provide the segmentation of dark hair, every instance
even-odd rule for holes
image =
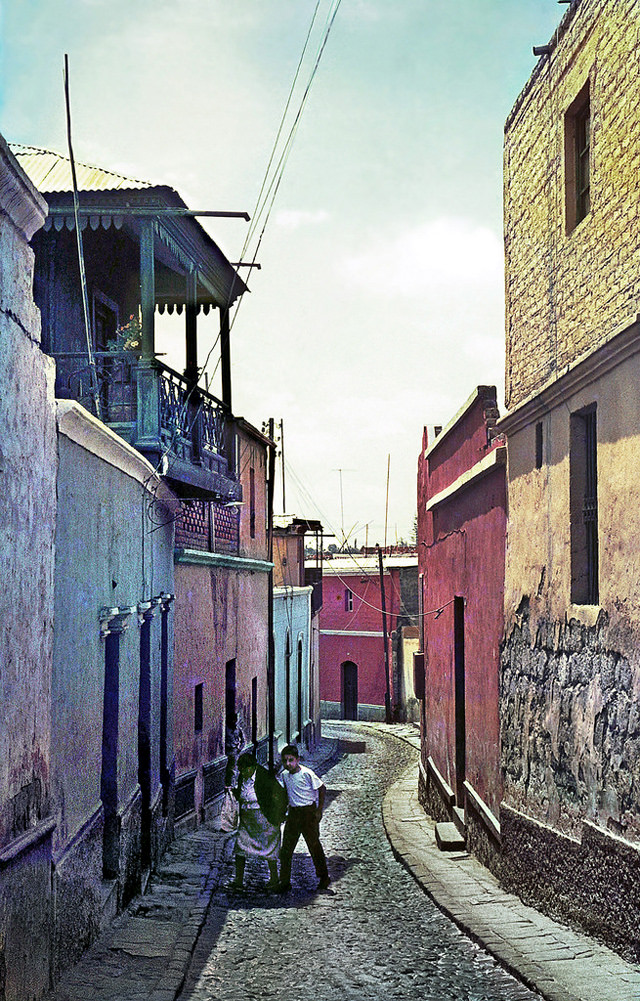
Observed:
[[[257,759],[253,754],[249,752],[245,752],[238,757],[237,764],[239,769],[243,769],[243,766],[249,765],[253,767],[257,765]]]
[[[282,756],[286,755],[284,754],[292,755],[299,759],[299,751],[297,746],[293,744],[288,744],[282,748],[281,755]]]

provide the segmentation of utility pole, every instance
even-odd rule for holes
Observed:
[[[386,553],[387,543],[387,531],[388,515],[389,493],[390,464],[390,452],[388,455],[387,475],[386,488],[385,520],[384,535],[384,548]]]
[[[344,530],[344,516],[343,493],[343,481],[342,474],[346,471],[354,471],[356,470],[341,468],[334,470],[339,472],[340,482],[340,496],[341,518],[341,533],[342,537],[341,544],[341,549],[346,542],[346,538]]]
[[[381,594],[381,603],[384,649],[385,671],[386,690],[385,693],[385,719],[387,723],[391,723],[391,702],[390,679],[387,629],[386,606],[386,602],[382,553],[379,545],[376,545],[378,556]]]
[[[285,463],[284,440],[284,423],[282,418],[280,424],[281,461],[282,467],[282,511],[283,515],[286,514],[286,504],[285,481]]]

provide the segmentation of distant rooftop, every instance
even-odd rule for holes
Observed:
[[[41,193],[68,192],[73,191],[71,165],[69,158],[54,151],[32,146],[10,143],[9,147],[21,166],[32,182]],[[151,188],[155,186],[149,182],[131,178],[103,168],[75,161],[78,189],[83,191],[136,190]]]
[[[322,564],[323,574],[328,575],[332,574],[353,576],[362,573],[379,573],[379,563],[376,557],[353,554],[351,555],[338,555],[331,559],[323,559]],[[398,569],[418,567],[418,555],[414,554],[383,556],[383,569]]]

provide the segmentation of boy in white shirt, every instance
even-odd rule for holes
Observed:
[[[292,856],[300,836],[304,837],[319,880],[318,889],[322,890],[327,889],[330,883],[325,855],[319,839],[319,825],[323,811],[326,789],[321,779],[309,768],[300,764],[298,748],[294,745],[287,745],[281,751],[283,770],[277,778],[287,792],[289,807],[284,830],[281,854],[280,877],[280,891],[285,892],[291,889],[291,870]]]

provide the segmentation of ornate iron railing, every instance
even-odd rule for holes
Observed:
[[[199,387],[194,389],[182,375],[165,365],[157,364],[160,377],[160,420],[162,433],[171,437],[180,452],[185,447],[190,450],[192,459],[202,458],[201,453],[206,452],[224,455],[225,413],[222,404],[214,397]]]
[[[157,432],[159,446],[191,462],[213,466],[217,457],[224,458],[227,415],[221,402],[200,387],[194,389],[183,375],[156,360],[152,369],[156,373],[159,402],[159,425]],[[106,423],[130,428],[132,441],[135,437],[134,427],[137,417],[137,378],[138,356],[130,352],[94,352],[95,380],[85,353],[62,352],[54,354],[57,369],[56,392],[59,397],[76,400],[97,416],[96,394],[99,406],[99,417]]]

